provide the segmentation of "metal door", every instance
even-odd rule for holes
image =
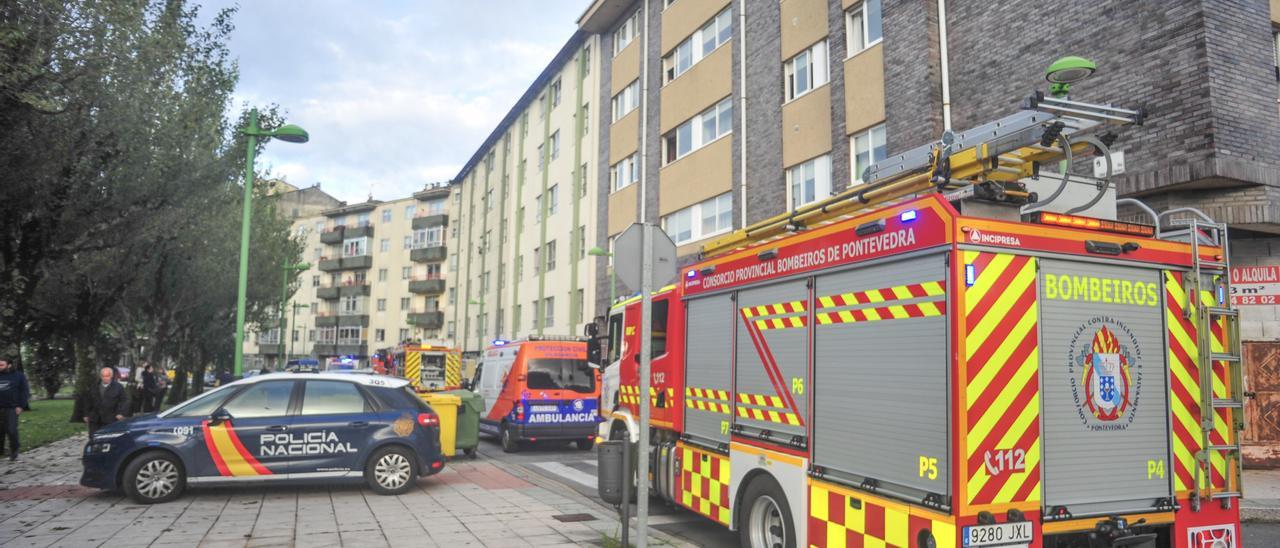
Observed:
[[[723,344],[732,340],[735,317],[732,295],[724,294],[691,300],[686,303],[687,342],[685,349],[685,386],[684,401],[685,433],[700,440],[712,443],[727,443],[729,439],[729,424],[732,407],[731,393],[732,355]]]
[[[1040,282],[1044,504],[1045,508],[1065,507],[1072,515],[1081,515],[1150,510],[1171,496],[1166,348],[1159,270],[1047,259],[1041,260]]]
[[[804,395],[809,357],[808,307],[809,293],[806,280],[779,283],[738,292],[736,320],[738,325],[736,341],[736,384],[734,424],[741,426],[747,435],[756,435],[763,431],[794,436],[804,436],[807,419],[807,403]],[[697,339],[690,339],[689,346],[698,344]]]

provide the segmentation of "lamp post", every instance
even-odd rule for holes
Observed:
[[[234,360],[234,375],[238,377],[242,374],[243,358],[244,327],[247,289],[248,263],[254,173],[253,168],[256,148],[259,137],[274,137],[286,142],[297,143],[305,143],[310,139],[306,131],[295,125],[285,125],[273,131],[264,131],[258,125],[258,112],[256,108],[250,111],[249,126],[241,131],[248,137],[244,187],[245,191],[243,210],[238,282]]]
[[[309,305],[304,303],[293,303],[292,308],[292,316],[291,320],[296,326],[296,314],[299,308],[309,309]],[[294,343],[295,339],[291,337],[290,339],[288,356],[293,355]],[[287,365],[287,359],[286,362]]]
[[[485,304],[482,299],[469,299],[467,303],[468,305],[468,316],[469,314],[469,306],[474,304],[481,306],[481,317],[478,319],[477,332],[478,351],[482,351],[484,350],[482,326],[481,322],[483,321],[483,308]]]
[[[611,278],[609,296],[609,306],[611,307],[615,298],[616,272],[611,263],[609,267]],[[597,256],[612,257],[613,253],[605,250],[597,246],[588,250],[587,254],[591,256]]]
[[[311,265],[307,263],[298,263],[296,264],[288,264],[282,265],[282,299],[280,309],[280,334],[283,337],[287,331],[287,323],[285,319],[285,312],[288,299],[288,277],[290,272],[308,270]],[[283,349],[285,341],[281,341],[281,348]],[[290,335],[290,344],[293,338]]]

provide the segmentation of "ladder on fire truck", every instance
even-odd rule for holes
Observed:
[[[1203,500],[1220,500],[1223,507],[1229,508],[1233,499],[1242,497],[1242,455],[1239,435],[1244,426],[1244,401],[1245,393],[1238,310],[1231,306],[1230,253],[1226,224],[1206,222],[1193,218],[1181,223],[1187,225],[1193,260],[1191,276],[1184,278],[1184,288],[1187,300],[1183,307],[1185,318],[1196,314],[1200,396],[1201,450],[1196,456],[1197,462],[1192,502],[1196,510]],[[1214,443],[1212,437],[1218,412],[1224,409],[1230,414],[1229,431],[1222,443]],[[1224,487],[1220,490],[1215,489],[1212,479],[1213,456],[1219,453],[1225,462]],[[1224,365],[1226,380],[1226,398],[1216,397],[1214,389],[1216,380],[1215,367],[1219,362]],[[1200,252],[1202,240],[1221,249],[1221,255],[1205,261]],[[1222,342],[1216,349],[1212,326],[1222,321]],[[1206,302],[1203,295],[1209,291],[1215,298]],[[1212,282],[1205,288],[1204,276],[1212,276]]]
[[[946,132],[940,140],[882,160],[868,167],[861,178],[866,183],[732,232],[703,246],[702,255],[707,257],[783,237],[790,233],[845,219],[860,211],[920,194],[945,191],[981,200],[1040,208],[1056,198],[1065,187],[1069,174],[1048,174],[1055,179],[1062,178],[1062,187],[1041,202],[1019,181],[1040,175],[1040,166],[1065,161],[1069,166],[1074,156],[1093,148],[1111,165],[1108,147],[1114,136],[1103,132],[1118,126],[1140,125],[1145,115],[1142,111],[1045,96],[1038,92],[1025,100],[1020,111],[1004,118],[961,132]],[[1109,177],[1099,183],[1097,201],[1107,189]]]

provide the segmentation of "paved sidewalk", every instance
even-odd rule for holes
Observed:
[[[174,503],[147,506],[137,505],[124,498],[79,486],[79,454],[85,439],[83,435],[27,452],[15,463],[0,460],[0,544],[8,548],[63,546],[162,547],[391,546],[598,546],[619,533],[616,516],[575,492],[514,465],[499,467],[487,459],[452,461],[441,474],[418,481],[418,489],[396,497],[379,496],[358,485],[302,487],[281,486],[195,489]],[[682,546],[688,545],[655,530],[650,537],[659,543]]]
[[[1245,499],[1241,503],[1242,519],[1252,521],[1280,522],[1280,469],[1275,470],[1261,469],[1244,469],[1243,479]]]

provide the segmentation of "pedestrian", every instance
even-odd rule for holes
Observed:
[[[0,433],[0,452],[4,447],[4,442],[7,436],[9,443],[9,460],[16,460],[19,452],[19,416],[25,409],[29,409],[30,390],[25,374],[16,370],[7,360],[0,359],[0,419],[3,423]]]
[[[128,395],[123,385],[117,381],[115,369],[111,367],[101,367],[99,374],[99,382],[89,391],[84,409],[84,421],[88,426],[90,437],[98,429],[102,427],[124,419],[129,409]]]
[[[169,385],[169,378],[166,370],[162,367],[157,367],[155,376],[156,380],[156,390],[153,396],[153,402],[152,409],[157,412],[161,411],[163,399]]]
[[[142,382],[141,399],[141,412],[147,413],[157,410],[153,407],[154,395],[158,388],[158,382],[152,365],[148,363],[143,366],[143,371],[141,375]]]

